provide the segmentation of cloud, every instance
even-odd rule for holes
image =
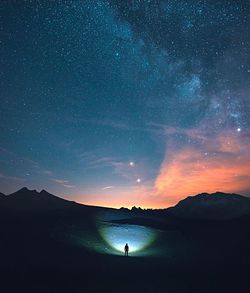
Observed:
[[[250,159],[249,155],[250,139],[247,135],[240,135],[229,130],[225,130],[215,135],[211,135],[199,129],[183,131],[187,137],[197,141],[191,146],[186,145],[182,148],[178,149],[174,148],[174,142],[166,151],[165,158],[161,166],[159,174],[155,181],[155,193],[162,199],[166,198],[166,204],[174,204],[188,195],[192,195],[203,192],[213,192],[217,191],[232,192],[248,192],[250,179]]]
[[[150,197],[150,192],[148,186],[140,185],[127,185],[125,189],[124,186],[115,186],[115,192],[109,192],[108,196],[104,196],[104,192],[99,190],[93,190],[92,192],[88,192],[88,194],[80,195],[78,197],[78,201],[85,204],[102,206],[119,208],[123,206],[124,207],[128,207],[130,208],[134,206],[152,207],[153,201]],[[84,201],[81,199],[84,198]]]
[[[63,184],[64,187],[69,188],[75,188],[77,186],[68,184]]]
[[[86,163],[87,168],[91,169],[110,168],[113,174],[117,175],[123,178],[130,180],[135,180],[136,177],[138,177],[137,173],[139,172],[137,167],[135,165],[132,169],[130,165],[129,167],[129,162],[127,161],[122,161],[112,157],[98,157],[92,154],[89,157],[84,155],[83,157],[82,155],[82,161]]]
[[[115,187],[113,186],[106,186],[102,188],[103,190],[112,189]]]
[[[67,180],[65,180],[53,178],[51,179],[50,180],[59,184],[63,186],[63,187],[70,188],[74,188],[77,186],[69,184],[69,181]]]
[[[7,165],[11,162],[12,165],[14,165],[16,170],[20,169],[24,169],[28,170],[28,173],[36,173],[44,175],[44,174],[49,176],[53,174],[54,173],[50,170],[45,169],[41,166],[39,162],[33,160],[26,157],[21,156],[11,151],[0,146],[0,155],[1,161],[7,164]]]
[[[87,162],[88,167],[91,168],[97,168],[108,167],[112,166],[113,161],[114,163],[114,158],[108,157],[102,157],[96,158],[98,157],[92,157],[91,159],[91,156]]]
[[[25,179],[20,177],[12,176],[8,176],[0,173],[0,179],[8,180],[15,181],[19,181],[17,182],[21,181],[25,181]]]

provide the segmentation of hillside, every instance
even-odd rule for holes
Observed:
[[[192,218],[215,219],[224,219],[240,217],[246,215],[250,214],[250,199],[241,195],[237,194],[231,194],[220,192],[210,194],[206,193],[202,193],[194,196],[190,196],[185,199],[180,201],[177,205],[168,209],[169,212],[174,215],[179,217]]]
[[[30,190],[24,186],[23,188],[15,192],[8,195],[0,194],[0,207],[2,207],[14,210],[25,210],[23,211],[32,210],[45,210],[62,209],[75,207],[80,205],[74,202],[66,200],[49,193],[45,190],[38,192],[35,190]]]

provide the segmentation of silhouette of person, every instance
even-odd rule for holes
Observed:
[[[125,256],[128,256],[129,248],[128,244],[126,242],[125,248],[124,246]]]

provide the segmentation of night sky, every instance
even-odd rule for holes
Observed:
[[[118,207],[124,206],[159,207],[168,207],[189,195],[214,191],[235,192],[250,196],[250,1],[198,1],[167,0],[67,1],[28,1],[0,0],[0,180],[1,192],[8,194],[24,186],[38,190],[45,189],[50,192],[82,203]]]

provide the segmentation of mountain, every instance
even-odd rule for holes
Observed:
[[[4,202],[6,197],[5,194],[4,194],[0,192],[0,208],[3,202]]]
[[[25,187],[9,195],[4,195],[0,194],[0,207],[15,210],[47,210],[62,209],[75,207],[80,205],[76,203],[71,201],[66,200],[51,194],[44,190],[38,192],[35,190],[30,190]]]
[[[143,210],[135,207],[131,210],[122,208],[115,213],[115,220],[117,217],[117,213],[122,215],[122,218],[129,216],[129,218],[134,217],[147,218],[151,220],[151,216],[163,219],[181,218],[198,219],[227,219],[250,215],[250,198],[237,194],[232,194],[220,192],[210,194],[206,193],[202,193],[194,196],[190,196],[185,199],[180,201],[176,206],[160,210]],[[95,207],[87,206],[63,199],[52,194],[44,190],[40,192],[23,187],[23,188],[11,194],[7,195],[0,193],[0,209],[16,211],[48,211],[80,208],[84,208],[90,211],[94,212],[100,209],[103,211],[107,211],[109,216],[111,209],[102,207]],[[125,212],[126,216],[123,215]]]
[[[246,215],[250,215],[250,198],[237,194],[232,194],[220,192],[216,192],[211,194],[206,193],[202,193],[194,196],[190,196],[185,199],[180,201],[177,205],[166,210],[172,214],[179,217],[191,218],[214,219],[226,219],[240,217]]]

